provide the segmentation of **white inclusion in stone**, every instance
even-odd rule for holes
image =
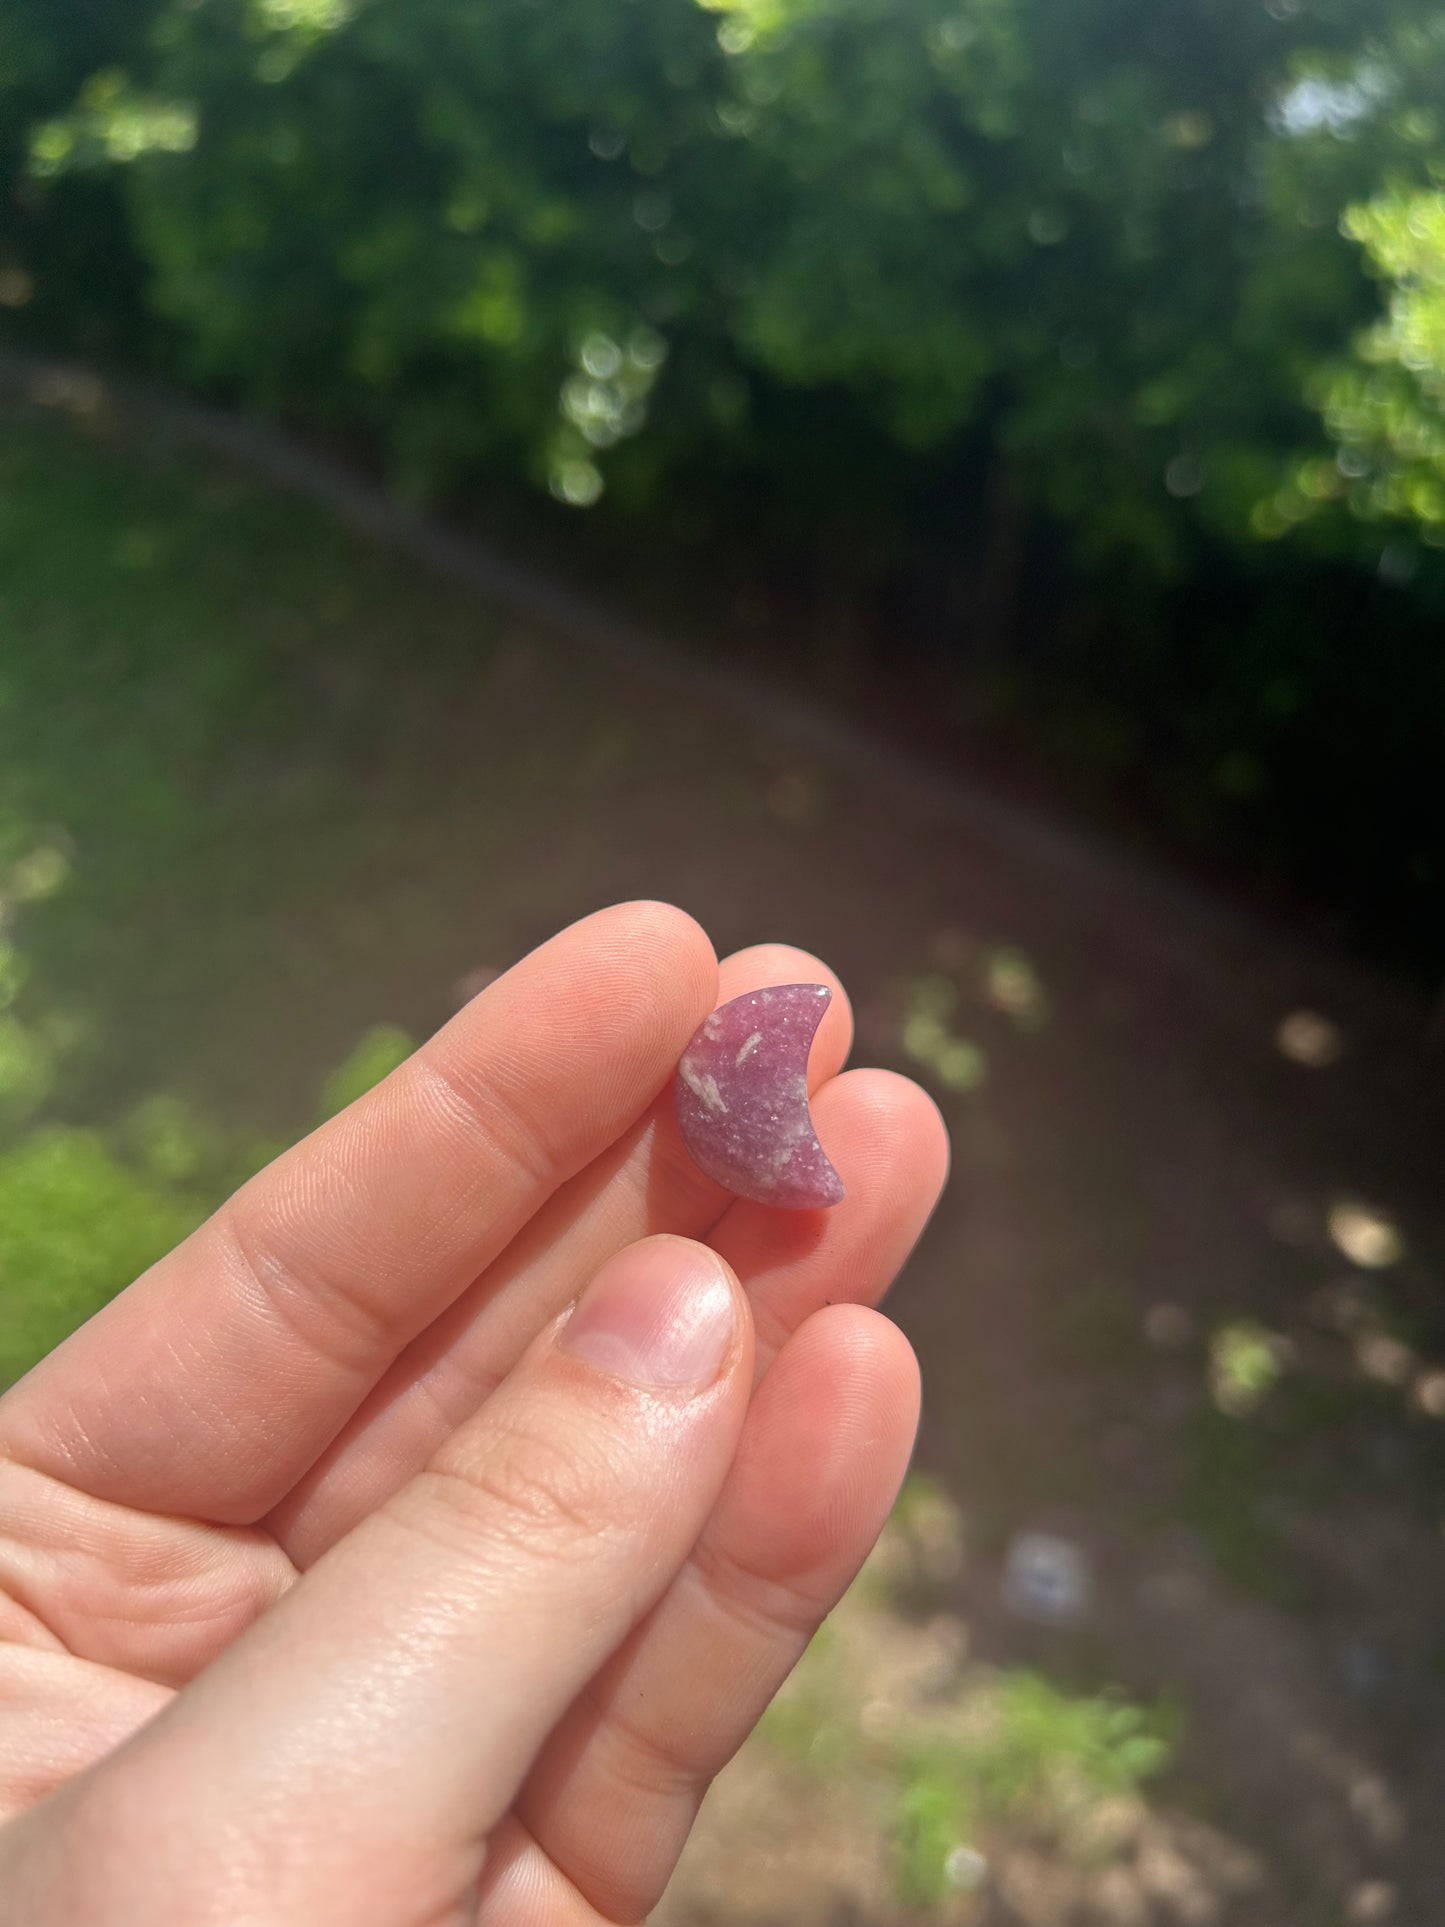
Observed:
[[[675,1084],[674,1103],[683,1143],[701,1170],[735,1194],[788,1209],[825,1209],[843,1198],[843,1184],[821,1148],[808,1110],[807,1057],[829,995],[825,985],[785,985],[747,994],[721,1007],[704,1023],[683,1055]]]
[[[709,1111],[719,1115],[726,1112],[727,1107],[714,1077],[707,1073],[699,1075],[684,1059],[680,1067],[680,1073],[684,1081]]]
[[[802,1106],[801,1114],[792,1117],[785,1121],[780,1118],[775,1119],[783,1131],[783,1136],[771,1161],[771,1181],[776,1181],[804,1143],[813,1146],[816,1140],[807,1106],[807,1081],[805,1075],[801,1075],[792,1081],[792,1092]]]

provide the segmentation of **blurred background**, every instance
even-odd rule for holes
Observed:
[[[937,1095],[955,1135],[954,1183],[893,1304],[926,1361],[919,1461],[876,1559],[716,1793],[660,1920],[670,1926],[1438,1927],[1445,1910],[1445,1221],[1440,1192],[1445,950],[1445,9],[1433,0],[4,0],[0,11],[0,1381],[16,1376],[282,1145],[371,1084],[468,996],[567,918],[628,894],[673,898],[723,947],[777,937],[825,952],[856,997],[860,1057],[909,1069]]]

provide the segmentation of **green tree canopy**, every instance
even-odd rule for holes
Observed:
[[[43,199],[83,172],[119,172],[154,311],[172,325],[190,368],[263,402],[372,427],[411,480],[446,484],[485,464],[521,464],[566,500],[590,504],[610,480],[643,500],[684,459],[745,466],[767,451],[757,401],[774,387],[834,391],[904,450],[935,450],[982,426],[1035,498],[1074,529],[1084,554],[1127,552],[1167,575],[1183,566],[1200,525],[1238,542],[1278,536],[1337,499],[1430,533],[1445,517],[1438,355],[1429,294],[1441,217],[1440,17],[1418,4],[1390,19],[1362,0],[1151,6],[1138,0],[631,0],[610,9],[519,0],[157,0],[104,11],[72,1],[10,18],[20,98],[31,106],[25,193]],[[1382,324],[1375,274],[1396,286]],[[1370,488],[1350,483],[1368,441]],[[33,113],[73,85],[62,113]]]

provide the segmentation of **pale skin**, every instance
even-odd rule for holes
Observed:
[[[375,1091],[275,1163],[0,1400],[0,1913],[29,1927],[274,1927],[594,1927],[642,1920],[665,1888],[707,1785],[748,1733],[873,1544],[902,1480],[917,1423],[919,1377],[910,1346],[875,1308],[924,1225],[947,1172],[947,1141],[935,1107],[907,1079],[843,1067],[852,1034],[847,997],[818,959],[772,944],[718,962],[701,928],[668,905],[631,903],[574,924],[498,980]],[[814,1120],[849,1194],[832,1212],[792,1214],[729,1198],[686,1161],[671,1119],[670,1079],[691,1034],[716,1004],[773,982],[834,987],[810,1062]]]

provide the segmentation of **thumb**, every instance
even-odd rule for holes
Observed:
[[[752,1380],[752,1332],[745,1298],[728,1266],[707,1248],[666,1236],[635,1245],[608,1261],[573,1313],[542,1335],[509,1378],[416,1479],[330,1551],[285,1598],[129,1744],[71,1790],[81,1837],[64,1856],[70,1880],[105,1879],[104,1912],[67,1889],[67,1922],[151,1920],[163,1894],[169,1919],[387,1923],[460,1919],[482,1867],[486,1835],[505,1813],[550,1728],[680,1568],[703,1526],[734,1455]]]

